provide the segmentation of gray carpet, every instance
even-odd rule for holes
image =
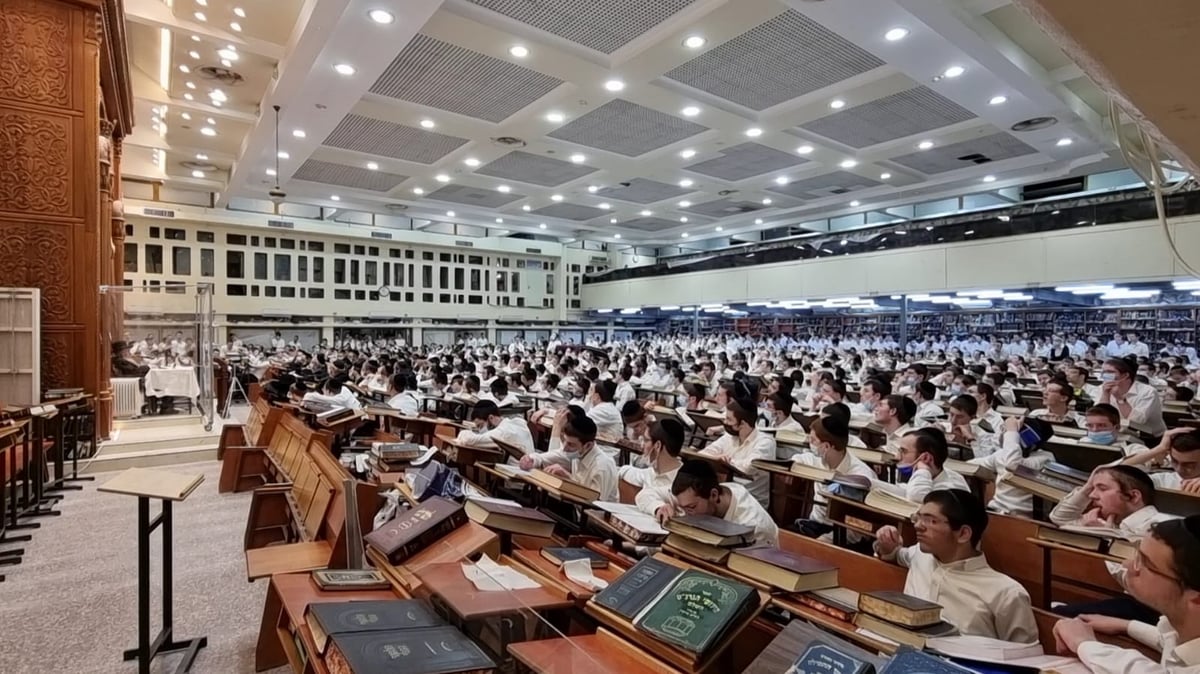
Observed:
[[[136,662],[122,662],[121,653],[137,644],[136,497],[97,492],[96,487],[116,474],[98,474],[82,491],[69,492],[59,505],[62,516],[41,519],[43,527],[32,531],[33,540],[25,544],[26,557],[22,565],[0,569],[8,578],[0,587],[0,672],[11,674],[59,672],[85,673],[136,673]],[[177,637],[208,636],[208,648],[202,649],[191,671],[203,673],[253,672],[254,649],[267,581],[246,582],[242,538],[250,494],[217,494],[218,463],[214,461],[165,468],[175,473],[204,473],[206,480],[185,502],[174,505],[174,624]],[[157,531],[152,538],[153,583],[152,636],[158,631],[161,604],[159,562],[160,538]],[[153,672],[174,671],[179,655],[157,657]]]

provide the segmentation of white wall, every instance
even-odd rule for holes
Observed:
[[[883,295],[977,289],[1014,289],[1096,281],[1124,282],[1162,280],[1191,276],[1173,256],[1159,222],[1151,221],[1121,225],[1108,225],[960,243],[943,244],[775,264],[739,269],[684,273],[638,279],[584,285],[583,307],[592,309],[792,299],[822,299],[850,295]],[[1200,216],[1174,220],[1171,225],[1177,247],[1194,268],[1200,268]]]

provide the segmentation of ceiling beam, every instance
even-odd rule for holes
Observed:
[[[284,59],[285,51],[283,46],[235,32],[220,30],[207,23],[182,19],[173,14],[171,8],[159,0],[125,0],[125,15],[128,20],[156,28],[166,28],[178,34],[192,34],[215,41],[232,44],[240,50],[256,54],[278,61]]]

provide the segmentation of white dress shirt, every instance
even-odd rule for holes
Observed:
[[[1163,416],[1161,395],[1152,386],[1135,381],[1123,397],[1112,396],[1108,399],[1115,407],[1118,400],[1122,400],[1131,406],[1130,416],[1122,418],[1131,429],[1157,437],[1163,435],[1167,429]]]
[[[1091,501],[1084,487],[1077,487],[1052,509],[1049,515],[1050,521],[1058,526],[1069,525],[1084,526],[1082,518],[1091,505]],[[1159,512],[1155,506],[1146,506],[1124,518],[1117,527],[1129,541],[1137,541],[1147,534],[1155,523],[1179,518],[1178,516]],[[1105,562],[1107,570],[1123,589],[1125,586],[1124,578],[1126,571],[1121,563]]]
[[[977,457],[969,462],[987,467],[996,473],[994,494],[987,507],[992,511],[1029,517],[1033,510],[1033,494],[1009,483],[1004,478],[1022,465],[1037,471],[1054,459],[1053,453],[1041,449],[1033,450],[1027,458],[1022,455],[1018,432],[1006,431],[1003,435],[999,451],[984,457]]]
[[[302,401],[307,401],[314,400],[327,403],[337,407],[343,407],[356,410],[361,408],[361,403],[352,391],[346,387],[344,385],[336,395],[331,396],[315,392],[309,392],[304,395]]]
[[[618,498],[618,472],[614,460],[598,446],[594,446],[592,450],[576,461],[568,460],[561,450],[553,450],[538,454],[531,454],[536,468],[543,468],[552,463],[566,468],[571,473],[571,479],[600,492],[599,500],[615,502]]]
[[[661,474],[652,467],[644,469],[635,469],[638,474],[633,478],[641,480],[639,484],[625,477],[626,481],[641,487],[635,498],[635,504],[640,511],[653,516],[659,508],[665,505],[673,506],[674,500],[671,488],[679,469],[678,466]]]
[[[915,503],[920,504],[928,493],[935,490],[956,489],[970,492],[970,488],[964,477],[951,469],[944,469],[934,478],[930,470],[923,468],[916,468],[906,483],[896,484],[885,482],[874,478],[871,486],[880,488],[895,495]]]
[[[726,521],[753,527],[755,531],[755,539],[754,544],[778,547],[778,540],[779,536],[778,527],[764,507],[745,487],[737,483],[723,483],[719,486],[729,489],[732,497],[732,501],[724,517]]]
[[[410,416],[416,416],[420,410],[420,404],[416,397],[410,392],[406,391],[398,394],[389,399],[387,403],[388,407],[398,410],[404,414]]]
[[[614,403],[618,410],[627,402],[636,399],[636,392],[633,386],[628,382],[622,382],[618,384],[614,397]]]
[[[587,410],[587,416],[595,422],[598,435],[620,438],[624,436],[624,423],[617,407],[612,402],[603,402]]]
[[[982,554],[944,565],[932,555],[923,552],[916,545],[898,549],[894,556],[897,563],[909,569],[903,593],[940,604],[943,608],[942,619],[954,625],[965,635],[986,637],[1019,643],[1034,643],[1038,641],[1038,632],[1028,592],[1015,580],[991,568]]]
[[[514,416],[504,417],[496,428],[479,432],[464,429],[458,434],[456,441],[461,444],[474,447],[497,449],[498,445],[492,439],[497,439],[509,445],[518,447],[526,454],[533,454],[535,450],[533,439],[527,422],[522,418]],[[516,465],[517,461],[510,456],[507,463]]]
[[[735,478],[736,482],[745,486],[758,501],[765,506],[769,498],[769,474],[752,466],[751,462],[758,459],[771,460],[776,459],[777,445],[774,437],[754,428],[743,442],[737,436],[726,433],[703,449],[702,454],[723,459],[743,473],[751,479]]]
[[[1155,626],[1138,621],[1131,621],[1127,628],[1128,636],[1161,653],[1161,658],[1157,663],[1136,650],[1123,648],[1098,641],[1082,642],[1077,651],[1077,657],[1095,674],[1200,674],[1200,638],[1179,644],[1179,634],[1164,615]]]

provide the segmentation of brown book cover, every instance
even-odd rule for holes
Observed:
[[[1037,539],[1061,544],[1067,546],[1100,553],[1106,546],[1108,541],[1098,532],[1096,536],[1078,531],[1068,530],[1050,526],[1038,526]]]
[[[664,543],[664,550],[680,553],[675,556],[685,559],[694,558],[707,562],[720,565],[726,563],[730,556],[731,549],[710,545],[696,541],[678,534],[673,533],[668,535]]]
[[[468,499],[464,506],[468,518],[477,523],[493,529],[548,539],[553,533],[555,521],[535,508],[528,508],[515,504],[511,505]]]
[[[729,568],[748,577],[760,579],[775,587],[791,592],[800,592],[834,587],[838,587],[838,568],[833,565],[808,557],[768,546],[761,546],[734,551],[728,562]]]
[[[907,518],[915,514],[921,505],[881,489],[873,488],[868,493],[865,499],[865,504],[898,517]]]
[[[753,527],[732,522],[711,515],[686,515],[670,519],[665,526],[667,530],[706,544],[722,547],[735,547],[748,545],[754,541],[754,531]]]
[[[860,593],[858,608],[860,613],[867,613],[898,625],[906,627],[918,628],[936,624],[941,620],[942,607],[938,604],[896,591],[876,591]]]
[[[824,482],[833,479],[836,473],[831,470],[814,466],[799,462],[793,462],[790,468],[790,472],[807,479],[820,482]]]
[[[918,649],[924,649],[926,640],[931,638],[951,636],[958,634],[958,630],[951,624],[940,620],[931,625],[919,627],[906,627],[864,612],[859,612],[854,619],[854,624],[859,627],[901,644],[908,645]]]
[[[465,523],[468,518],[463,506],[441,497],[432,497],[417,506],[399,514],[381,528],[363,537],[369,545],[383,553],[392,564],[398,564],[438,539]]]
[[[390,583],[379,571],[368,569],[354,569],[336,570],[325,569],[312,571],[312,577],[316,585],[321,589],[327,591],[347,591],[358,590],[387,589],[391,587]]]
[[[529,479],[558,491],[584,500],[593,502],[599,500],[600,496],[599,492],[578,482],[554,476],[540,469],[534,469],[529,474]]]
[[[1005,475],[1001,480],[1029,493],[1055,503],[1060,501],[1075,487],[1066,481],[1050,477],[1039,471],[1025,466],[1018,466],[1014,471]]]
[[[851,623],[857,612],[859,593],[851,589],[840,587],[834,587],[810,591],[795,597],[798,602],[832,617]]]

